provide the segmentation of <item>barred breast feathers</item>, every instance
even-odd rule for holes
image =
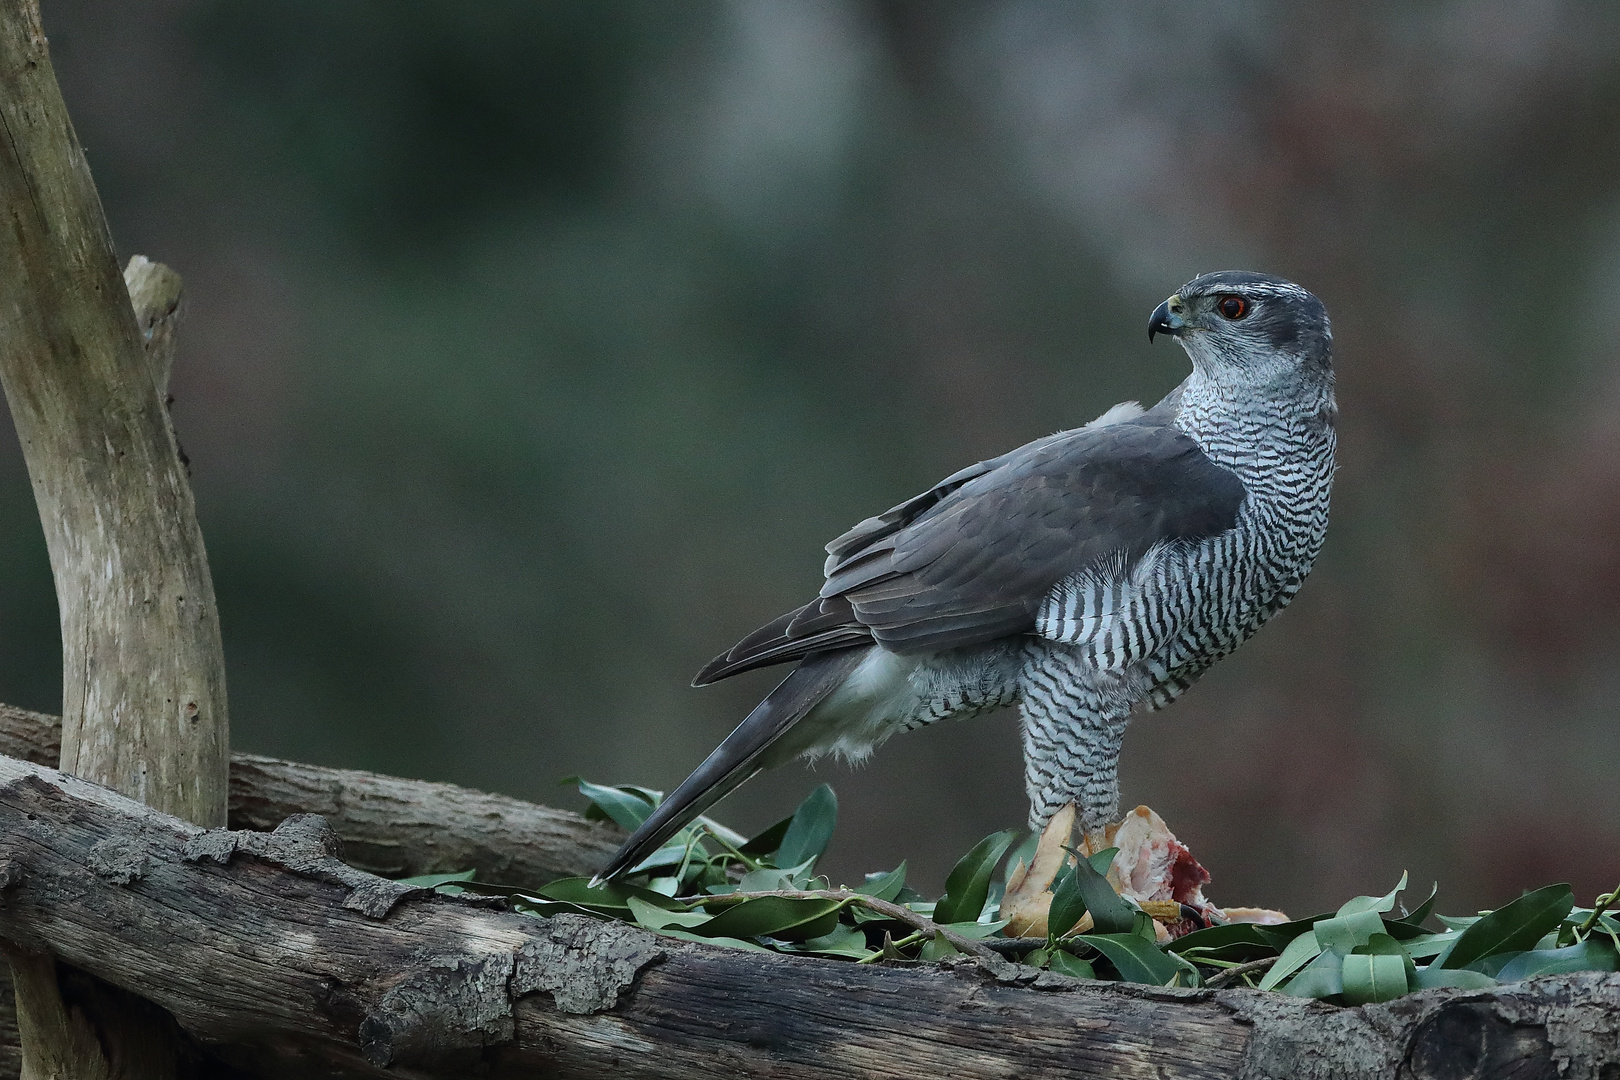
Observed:
[[[1118,672],[1161,651],[1175,636],[1179,628],[1164,602],[1168,583],[1165,579],[1166,555],[1174,546],[1168,542],[1155,545],[1130,567],[1124,552],[1117,552],[1058,582],[1046,596],[1036,614],[1035,633],[1044,639],[1076,646],[1098,671]]]

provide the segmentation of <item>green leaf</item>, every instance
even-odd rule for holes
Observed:
[[[965,922],[942,924],[938,924],[961,937],[976,940],[992,937],[1007,925],[1008,920],[997,920],[989,922]]]
[[[1009,880],[1012,874],[1021,861],[1026,867],[1032,862],[1040,838],[1038,833],[1032,833],[1027,836],[1010,852],[1004,865],[1003,882]]]
[[[1620,933],[1620,923],[1610,913],[1604,913],[1599,915],[1595,929],[1601,929],[1606,933]],[[1573,909],[1570,915],[1566,919],[1567,924],[1573,926],[1581,925],[1592,913],[1593,909],[1589,907],[1578,907]]]
[[[1414,984],[1414,989],[1432,989],[1444,987],[1453,987],[1468,990],[1488,989],[1497,985],[1497,980],[1474,971],[1466,970],[1447,970],[1431,966],[1419,969]]]
[[[1393,919],[1386,913],[1383,917],[1383,932],[1399,941],[1406,941],[1426,937],[1430,932],[1418,925],[1399,920]]]
[[[839,924],[827,934],[785,946],[792,951],[860,960],[875,955],[877,951],[868,948],[864,932],[852,927]]]
[[[1051,970],[1060,974],[1083,979],[1096,979],[1094,968],[1090,962],[1062,950],[1055,950],[1050,953],[1048,963]]]
[[[884,934],[881,954],[885,960],[894,961],[908,961],[912,959],[906,956],[902,950],[897,947],[891,933],[885,930]]]
[[[1526,951],[1515,956],[1496,973],[1497,982],[1506,983],[1545,974],[1585,971],[1599,971],[1608,972],[1617,970],[1617,959],[1615,947],[1607,937],[1599,938],[1594,936],[1580,943],[1562,948]]]
[[[680,864],[686,856],[688,849],[686,836],[678,836],[674,841],[657,849],[631,868],[630,873],[640,873],[646,871]]]
[[[1501,953],[1522,951],[1535,945],[1544,935],[1557,929],[1574,905],[1573,892],[1568,884],[1556,884],[1533,891],[1484,916],[1467,928],[1441,963],[1445,969],[1466,968],[1478,960]]]
[[[1082,910],[1091,912],[1096,933],[1107,934],[1131,933],[1137,926],[1137,911],[1116,893],[1103,875],[1087,860],[1081,859],[1074,862],[1072,875],[1065,881],[1071,881],[1083,904]],[[1055,895],[1053,907],[1057,907]],[[1049,919],[1049,928],[1054,925]]]
[[[1342,993],[1347,1003],[1353,1005],[1385,1002],[1404,995],[1408,990],[1407,975],[1404,956],[1397,954],[1353,954],[1343,957],[1341,968]]]
[[[672,926],[656,931],[660,934],[688,941],[758,952],[770,953],[775,951],[757,943],[733,937],[702,935]]]
[[[857,887],[853,891],[882,900],[894,901],[906,883],[906,863],[903,861],[895,870],[881,874],[868,874],[861,886]]]
[[[1449,930],[1463,931],[1480,920],[1481,916],[1472,916],[1456,917],[1437,914],[1433,916]]]
[[[726,907],[698,930],[703,936],[727,936],[739,938],[770,936],[791,940],[802,940],[829,934],[838,923],[837,914],[846,902],[839,900],[760,897]]]
[[[1318,921],[1313,929],[1313,933],[1323,949],[1337,951],[1342,954],[1349,954],[1356,946],[1365,945],[1372,935],[1385,933],[1383,918],[1377,909],[1365,908],[1357,912]]]
[[[999,914],[1000,907],[1005,897],[1005,883],[992,876],[987,893],[985,905],[981,910],[981,916],[985,914],[995,915]]]
[[[1168,948],[1172,951],[1193,959],[1207,958],[1228,961],[1245,962],[1278,953],[1279,949],[1254,923],[1228,923],[1208,927],[1185,935],[1170,942]]]
[[[1052,954],[1057,950],[1051,950],[1040,948],[1025,954],[1021,962],[1026,965],[1039,968],[1048,967]]]
[[[632,831],[642,823],[655,807],[657,799],[648,797],[654,794],[643,789],[599,785],[578,777],[568,777],[563,783],[574,783],[581,794],[591,801],[591,806],[584,815],[588,818],[600,819],[606,817],[627,831]]]
[[[1499,972],[1510,960],[1523,953],[1513,952],[1502,952],[1477,959],[1469,964],[1464,970],[1472,970],[1496,979]],[[1440,963],[1445,963],[1442,957]]]
[[[1285,948],[1288,943],[1313,928],[1316,923],[1335,916],[1324,913],[1307,918],[1280,924],[1255,924],[1257,932],[1263,937],[1272,942],[1279,951]]]
[[[526,898],[518,897],[512,900],[514,910],[525,915],[548,918],[558,914],[580,914],[600,919],[609,916],[598,910],[570,903],[532,900]]]
[[[960,954],[960,950],[941,935],[929,939],[923,943],[919,951],[918,958],[923,961],[936,961]]]
[[[537,890],[537,894],[545,899],[574,904],[627,919],[631,918],[628,900],[635,897],[655,907],[674,909],[680,907],[666,896],[617,881],[604,883],[593,888],[585,876],[556,880]]]
[[[397,879],[400,884],[429,888],[436,887],[443,884],[458,882],[473,882],[477,869],[470,869],[460,872],[424,875],[406,878]]]
[[[1448,931],[1441,933],[1429,934],[1402,942],[1405,950],[1414,960],[1425,959],[1437,956],[1450,949],[1461,936],[1462,931]]]
[[[947,878],[945,895],[937,902],[933,919],[943,923],[976,921],[986,902],[990,880],[997,863],[1016,837],[1016,831],[1009,830],[992,834],[984,839],[958,861]]]
[[[813,864],[813,858],[795,866],[782,868],[766,867],[748,872],[742,876],[735,891],[750,892],[765,892],[798,889],[801,880],[806,877]]]
[[[1337,915],[1342,917],[1370,911],[1375,912],[1387,912],[1393,910],[1397,895],[1407,886],[1408,876],[1405,872],[1395,888],[1382,897],[1359,896],[1348,901],[1338,910]]]
[[[671,925],[689,929],[708,922],[713,918],[709,914],[695,911],[691,912],[673,911],[655,907],[634,896],[627,898],[627,906],[637,924],[652,930],[661,930]]]
[[[1166,986],[1184,970],[1178,958],[1172,957],[1134,933],[1117,934],[1089,934],[1080,939],[1103,954],[1118,971],[1124,981]]]
[[[1351,957],[1384,957],[1363,973],[1361,960],[1351,963],[1343,973],[1346,1000],[1356,993],[1356,998],[1350,1004],[1367,1004],[1358,997],[1367,993],[1384,994],[1398,982],[1402,988],[1394,996],[1406,993],[1417,976],[1417,967],[1400,942],[1388,934],[1373,934],[1363,946],[1357,946]],[[1390,963],[1401,969],[1398,978],[1390,972]],[[1365,1001],[1387,1001],[1387,997],[1370,997]]]
[[[1266,973],[1259,985],[1259,990],[1273,990],[1283,981],[1319,955],[1323,950],[1313,931],[1308,930],[1290,940],[1277,961]]]
[[[1387,934],[1380,933],[1371,935],[1366,943],[1356,946],[1353,952],[1357,954],[1372,955],[1386,955],[1405,956],[1406,953],[1402,942]]]
[[[1081,893],[1073,865],[1066,864],[1061,867],[1052,887],[1052,897],[1048,912],[1048,936],[1054,939],[1070,933],[1087,911],[1085,901]]]
[[[756,857],[770,856],[778,851],[793,819],[791,816],[779,821],[749,840],[738,849],[743,854]]]
[[[1283,992],[1291,996],[1321,999],[1342,993],[1344,988],[1342,975],[1345,956],[1337,951],[1327,950],[1317,955],[1303,970],[1288,983]]]
[[[690,826],[702,836],[710,836],[723,843],[728,849],[737,848],[746,843],[748,838],[707,815],[699,815]],[[655,802],[662,800],[662,792],[651,792],[650,794],[657,797]]]
[[[859,904],[852,904],[848,910],[852,921],[856,926],[864,926],[876,923],[890,923],[896,926],[903,925],[889,916],[878,912]]]
[[[808,795],[795,812],[777,851],[775,861],[778,866],[796,866],[820,857],[833,835],[837,817],[837,799],[831,787],[825,783],[819,785]]]
[[[1432,912],[1438,895],[1438,882],[1432,885],[1431,892],[1425,901],[1416,909],[1402,917],[1399,921],[1414,926],[1421,926]]]

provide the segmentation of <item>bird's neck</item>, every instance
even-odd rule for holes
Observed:
[[[1286,472],[1323,465],[1330,470],[1335,444],[1336,407],[1331,379],[1302,378],[1297,369],[1266,378],[1237,380],[1215,377],[1196,369],[1184,384],[1174,423],[1200,446],[1207,456],[1237,473],[1252,491],[1267,489],[1278,478],[1279,465]]]

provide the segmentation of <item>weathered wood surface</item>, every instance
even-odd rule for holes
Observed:
[[[168,405],[167,392],[177,349],[177,328],[179,323],[183,288],[181,276],[171,268],[136,254],[126,264],[123,275],[157,395]]]
[[[132,260],[128,280],[118,267],[98,194],[55,78],[36,0],[0,0],[0,198],[9,226],[0,230],[0,374],[42,521],[58,602],[63,658],[62,768],[203,826],[223,826],[227,819],[229,741],[223,652],[213,586],[191,489],[165,402],[181,290],[178,274],[145,260]],[[45,950],[36,955],[7,946],[25,1076],[121,1080],[174,1080],[185,1049],[173,1022],[145,1003],[93,983],[78,993],[79,978]]]
[[[260,1076],[714,1077],[1066,1077],[1411,1078],[1511,1077],[1610,1080],[1620,1071],[1620,974],[1546,977],[1487,993],[1427,991],[1384,1006],[1344,1009],[1246,990],[1182,991],[1081,982],[1000,962],[889,968],[718,949],[660,938],[637,929],[568,915],[542,921],[409,890],[346,867],[319,818],[296,818],[271,835],[203,830],[42,766],[0,758],[0,936],[42,950],[160,1005],[221,1060]]]
[[[484,880],[534,887],[559,877],[592,873],[603,865],[624,835],[614,825],[586,820],[578,814],[448,784],[402,779],[367,772],[314,766],[254,755],[235,754],[231,762],[230,828],[267,831],[297,813],[323,814],[342,842],[347,863],[382,876],[398,877],[476,869]],[[59,758],[60,717],[0,704],[0,755],[52,766]],[[21,1062],[9,973],[0,967],[0,1080],[17,1080]]]
[[[228,741],[223,657],[213,587],[191,492],[154,368],[167,348],[161,331],[149,359],[85,157],[61,99],[35,0],[0,0],[0,202],[8,219],[0,234],[0,372],[43,523],[59,603],[64,671],[63,768],[191,820],[211,826],[226,822]],[[154,326],[167,318],[172,302],[149,317]]]
[[[258,755],[235,754],[231,761],[229,823],[235,829],[271,830],[288,816],[307,812],[324,815],[343,843],[346,861],[357,867],[389,878],[477,869],[482,880],[533,888],[560,877],[594,873],[622,841],[623,832],[611,824],[586,820],[578,814],[454,785],[297,763]],[[0,754],[44,765],[54,765],[59,757],[60,718],[0,704]]]

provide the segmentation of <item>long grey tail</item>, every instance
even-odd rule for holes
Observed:
[[[765,767],[764,752],[833,691],[854,670],[871,646],[865,646],[813,654],[805,658],[730,734],[631,835],[593,881],[609,880],[634,866],[707,809]]]

